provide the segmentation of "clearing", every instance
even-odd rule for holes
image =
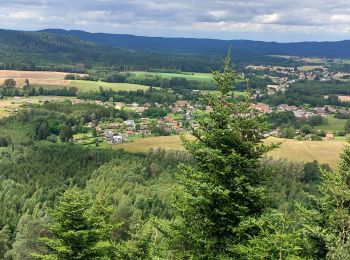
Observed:
[[[4,99],[0,99],[0,118],[2,118],[11,115],[11,114],[16,112],[23,106],[30,104],[38,104],[42,103],[46,101],[61,101],[69,99],[74,99],[75,97],[52,96],[35,96],[33,97],[9,98]]]
[[[172,73],[152,72],[145,72],[140,71],[136,72],[130,72],[137,75],[154,75],[169,79],[174,77],[178,77],[185,78],[188,80],[196,80],[198,81],[210,83],[213,82],[212,74],[210,73],[194,73],[188,72],[180,73]]]
[[[323,131],[328,131],[339,132],[344,131],[346,121],[347,121],[346,119],[342,119],[334,118],[334,115],[331,115],[326,117],[328,122],[328,124],[323,125],[314,127],[315,129]]]
[[[70,87],[77,87],[79,91],[98,91],[101,86],[105,89],[111,89],[115,91],[123,90],[124,91],[148,90],[149,88],[148,86],[135,84],[123,83],[109,83],[98,81],[99,82],[94,81],[76,80],[72,80],[68,83]]]

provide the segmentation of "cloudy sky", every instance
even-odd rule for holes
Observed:
[[[174,1],[166,0],[16,0],[6,1],[0,0],[0,24],[2,29],[36,30],[48,28],[79,29],[94,32],[123,33],[152,36],[193,37],[200,38],[239,39],[250,39],[286,42],[291,41],[314,40],[333,40],[350,39],[350,0],[344,0],[191,0],[178,0]]]

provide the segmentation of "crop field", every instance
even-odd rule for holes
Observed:
[[[185,78],[189,80],[195,80],[203,82],[213,82],[212,74],[210,73],[166,73],[148,72],[131,72],[137,75],[156,75],[165,78],[180,77]]]
[[[335,167],[342,149],[346,143],[345,140],[329,141],[300,141],[288,139],[283,139],[270,137],[264,141],[267,143],[281,143],[280,147],[269,153],[269,155],[276,159],[283,159],[285,158],[292,161],[302,161],[307,162],[317,160],[321,163],[326,163],[333,167]],[[112,148],[119,149],[124,149],[131,152],[146,152],[150,149],[155,149],[159,148],[168,149],[183,149],[180,138],[179,136],[167,136],[165,137],[154,137],[137,139],[133,142],[116,145]]]
[[[65,76],[69,73],[58,72],[34,71],[24,71],[4,70],[0,70],[0,84],[2,84],[5,79],[12,78],[16,80],[17,86],[18,87],[22,86],[24,83],[25,79],[29,79],[30,83],[34,85],[69,85],[70,81],[64,80]]]
[[[0,70],[0,84],[2,84],[6,79],[11,78],[15,79],[18,87],[22,87],[26,79],[29,79],[30,83],[35,86],[42,86],[45,88],[58,88],[69,87],[73,86],[77,87],[79,91],[98,91],[100,86],[107,89],[118,90],[132,91],[143,90],[147,90],[148,86],[134,84],[120,83],[113,83],[99,82],[79,80],[65,80],[64,78],[69,73],[59,72],[33,71],[24,71],[4,70]]]

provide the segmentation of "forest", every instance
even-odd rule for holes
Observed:
[[[266,96],[261,99],[266,102],[276,106],[283,103],[291,105],[302,106],[300,105],[307,104],[313,106],[322,106],[326,105],[341,106],[345,106],[348,104],[339,102],[338,96],[345,95],[345,96],[350,94],[350,90],[347,82],[343,82],[338,80],[328,81],[318,81],[302,80],[291,84],[291,85],[284,94],[280,93],[278,95],[270,96]],[[329,98],[325,98],[326,95]]]
[[[126,119],[130,116],[118,110],[106,108],[93,104],[49,103],[30,107],[0,121],[0,259],[220,259],[348,259],[350,255],[348,236],[350,231],[348,224],[350,148],[345,147],[337,169],[316,162],[299,163],[273,159],[265,154],[278,147],[279,143],[268,145],[263,143],[264,135],[270,124],[293,123],[294,119],[287,114],[282,117],[273,115],[269,118],[252,108],[249,98],[234,99],[232,90],[238,76],[227,56],[223,69],[212,72],[219,91],[201,96],[202,104],[213,107],[212,111],[196,115],[196,126],[191,129],[192,139],[182,138],[184,151],[155,149],[145,153],[130,153],[105,147],[83,146],[69,141],[73,132],[84,131],[84,124],[112,116]]]

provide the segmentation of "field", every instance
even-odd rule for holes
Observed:
[[[298,67],[298,70],[305,71],[309,71],[317,69],[324,69],[324,66],[320,65],[305,65],[307,66]]]
[[[4,70],[0,70],[0,84],[2,84],[5,79],[11,78],[15,79],[17,83],[17,87],[21,87],[24,83],[25,79],[29,79],[30,83],[34,85],[69,85],[69,81],[64,80],[64,77],[69,73],[57,72],[53,72],[31,71],[24,71]]]
[[[131,72],[137,75],[156,75],[165,78],[180,77],[185,78],[189,80],[195,80],[203,82],[213,82],[212,74],[210,73],[167,73],[149,72]]]
[[[101,86],[105,89],[111,89],[116,91],[120,90],[129,91],[146,90],[150,88],[149,87],[144,85],[131,84],[127,83],[111,83],[90,81],[78,80],[72,80],[69,82],[69,86],[73,86],[78,88],[79,91],[98,91]]]
[[[269,143],[282,143],[279,148],[269,153],[274,159],[281,159],[285,158],[292,161],[302,161],[306,162],[310,161],[317,160],[321,163],[327,163],[333,167],[335,166],[342,148],[345,144],[345,141],[299,141],[295,140],[274,138],[270,137],[264,142]],[[133,142],[112,146],[116,149],[124,149],[131,152],[147,152],[150,148],[155,149],[160,147],[166,149],[183,149],[180,138],[179,136],[168,136],[166,137],[159,137],[143,138],[137,139]]]
[[[18,110],[22,106],[26,104],[29,104],[42,103],[47,100],[53,101],[54,100],[61,100],[72,99],[72,97],[68,97],[48,96],[49,97],[43,96],[38,96],[34,97],[25,97],[18,99],[14,98],[0,99],[0,118],[2,118],[11,115],[13,112]]]
[[[327,125],[323,125],[315,127],[315,129],[323,131],[331,131],[335,132],[344,131],[344,129],[346,121],[345,119],[340,119],[336,118],[335,119],[333,115],[329,115],[331,116],[327,116],[328,123]]]
[[[79,80],[65,80],[64,78],[69,73],[59,72],[53,72],[31,71],[0,70],[0,85],[4,82],[5,79],[11,78],[15,79],[18,87],[24,86],[25,79],[29,79],[30,84],[36,86],[42,86],[45,88],[54,88],[73,87],[71,86],[77,87],[79,91],[98,91],[100,86],[106,89],[132,91],[143,90],[147,90],[148,86],[134,84],[120,83],[110,83],[89,81]]]

